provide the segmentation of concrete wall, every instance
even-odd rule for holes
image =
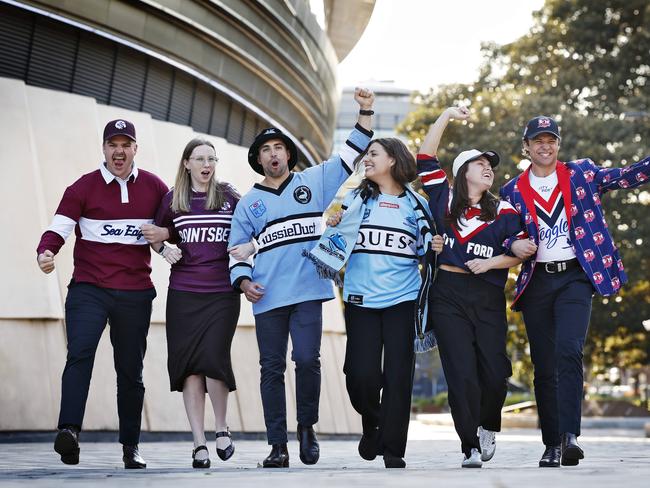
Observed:
[[[82,174],[96,169],[102,160],[100,134],[106,121],[121,117],[135,122],[138,134],[138,166],[159,174],[171,187],[183,146],[196,134],[188,127],[152,120],[149,115],[97,104],[92,98],[27,86],[21,81],[0,77],[0,162],[2,169],[0,192],[3,211],[0,215],[0,226],[3,230],[0,253],[4,257],[0,285],[0,377],[4,391],[0,398],[0,430],[48,430],[56,427],[60,397],[60,375],[65,364],[66,344],[63,310],[66,288],[72,273],[73,235],[56,258],[56,272],[44,276],[37,267],[35,249],[42,232],[49,224],[65,188]],[[142,429],[154,431],[189,431],[180,393],[170,393],[166,369],[165,312],[168,265],[159,256],[152,256],[153,278],[158,294],[154,306],[144,373],[146,390]],[[360,432],[360,419],[349,404],[342,372],[345,345],[344,324],[338,299],[325,304],[322,353],[323,377],[319,431],[331,433]],[[264,426],[259,387],[259,366],[252,311],[249,303],[243,299],[241,314],[232,349],[232,357],[238,388],[230,397],[228,423],[233,431],[263,432]],[[84,424],[85,429],[117,430],[116,383],[110,342],[106,331],[98,349]],[[220,179],[233,183],[244,194],[259,177],[247,166],[245,148],[230,144],[222,139],[201,135],[214,142],[220,161],[216,171]],[[294,373],[288,358],[287,390],[288,426],[293,429],[295,416]],[[213,423],[211,409],[206,408],[206,426],[211,430]]]

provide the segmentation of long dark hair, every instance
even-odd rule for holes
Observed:
[[[454,225],[458,226],[462,225],[460,220],[471,206],[469,195],[466,175],[470,163],[465,163],[459,170],[453,182],[453,194],[450,208],[445,218],[445,225],[450,227]],[[486,222],[496,219],[499,199],[486,189],[483,193],[479,201],[481,212],[479,220]]]
[[[395,164],[390,169],[390,174],[395,181],[404,187],[417,178],[417,171],[415,159],[406,146],[399,138],[379,138],[371,141],[363,152],[355,159],[354,164],[355,168],[358,167],[373,143],[377,143],[381,145],[389,156],[395,160]],[[378,185],[374,182],[364,177],[355,191],[360,192],[364,198],[376,198],[380,193]]]
[[[199,146],[205,145],[215,149],[212,143],[206,139],[194,138],[184,148],[179,164],[176,177],[171,205],[173,212],[190,212],[191,190],[191,178],[188,169],[185,168],[184,161],[189,159],[194,149]],[[207,188],[205,210],[214,210],[219,209],[224,205],[226,198],[225,193],[229,191],[229,185],[218,182],[216,178],[216,167]]]

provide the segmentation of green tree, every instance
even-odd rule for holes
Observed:
[[[507,45],[487,44],[483,46],[484,61],[478,80],[473,84],[441,86],[417,97],[418,107],[398,129],[410,139],[413,149],[417,149],[428,127],[446,107],[455,104],[469,104],[475,116],[467,123],[451,123],[446,131],[438,156],[448,167],[458,151],[472,147],[495,150],[503,156],[495,187],[517,174],[523,157],[521,153],[521,132],[527,120],[541,114],[553,116],[562,126],[561,160],[570,160],[587,157],[604,166],[625,166],[650,154],[647,144],[650,128],[650,3],[646,0],[547,0],[541,10],[535,13],[534,25],[527,34]],[[647,275],[649,267],[650,222],[647,216],[650,199],[648,186],[630,191],[612,192],[602,200],[611,232],[622,253],[630,281],[617,297],[595,298],[585,357],[598,370],[604,361],[613,361],[624,368],[637,363],[624,360],[622,353],[602,355],[602,349],[609,338],[624,333],[636,338],[620,346],[631,355],[647,363],[650,341],[641,323],[650,317],[650,283]],[[509,347],[514,351],[522,351],[518,333],[512,333]],[[521,329],[520,319],[510,316],[512,326]],[[527,379],[529,371],[524,367],[521,374]]]

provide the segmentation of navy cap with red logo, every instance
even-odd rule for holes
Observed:
[[[530,120],[526,126],[523,135],[523,139],[531,139],[542,133],[548,133],[560,139],[560,128],[554,119],[546,116],[539,116]]]
[[[107,123],[104,129],[103,136],[103,140],[104,142],[109,140],[113,137],[122,135],[128,137],[134,141],[136,141],[136,132],[133,123],[123,119],[117,119],[111,121]]]

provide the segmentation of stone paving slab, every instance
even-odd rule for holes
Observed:
[[[158,442],[141,444],[141,452],[150,466],[145,470],[127,471],[122,468],[120,446],[116,443],[82,443],[81,461],[78,466],[66,466],[61,464],[50,443],[14,444],[0,444],[0,486],[42,487],[67,486],[101,486],[127,488],[146,486],[171,487],[221,486],[303,488],[342,486],[369,487],[405,485],[409,488],[426,487],[481,487],[485,486],[522,488],[575,486],[628,488],[647,487],[650,479],[650,442],[640,430],[586,430],[580,438],[587,457],[579,466],[554,469],[539,469],[536,464],[543,450],[539,433],[529,429],[511,429],[498,434],[496,456],[481,469],[462,469],[459,442],[452,429],[425,425],[412,421],[406,458],[407,470],[386,470],[380,457],[370,462],[362,460],[357,454],[355,441],[327,440],[321,442],[321,459],[316,466],[305,466],[298,461],[297,442],[290,441],[291,468],[275,470],[261,469],[256,466],[269,451],[264,441],[236,440],[236,454],[227,462],[222,462],[214,453],[214,442],[210,444],[213,466],[210,470],[192,470],[191,465],[191,444],[187,442]]]

